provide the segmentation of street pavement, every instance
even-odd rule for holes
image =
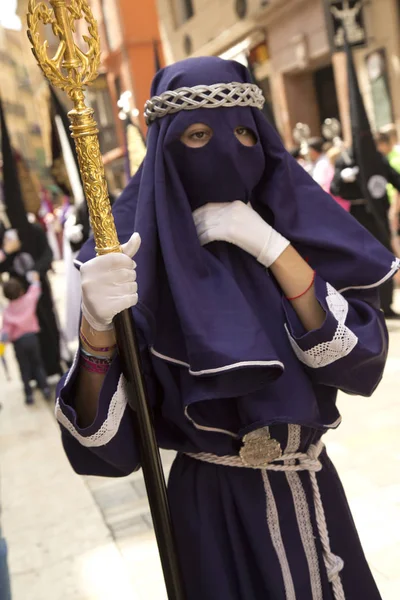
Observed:
[[[142,476],[140,472],[129,477],[116,480],[77,476],[69,466],[61,447],[58,427],[53,417],[53,407],[37,394],[35,406],[25,407],[12,351],[8,349],[7,356],[12,370],[12,380],[8,383],[0,368],[0,386],[3,408],[0,412],[0,483],[1,523],[9,545],[13,600],[162,600],[166,598]],[[328,450],[341,475],[367,556],[384,600],[400,600],[400,451],[399,443],[400,421],[399,383],[400,371],[400,324],[393,322],[390,326],[391,345],[390,356],[383,381],[371,399],[341,395],[339,401],[343,422],[339,429],[325,436]],[[64,294],[63,266],[58,262],[54,279],[54,291],[62,318]],[[167,474],[173,459],[173,453],[163,453],[163,462]],[[400,311],[400,292],[397,305]]]

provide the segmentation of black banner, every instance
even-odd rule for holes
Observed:
[[[9,221],[10,221],[11,227],[17,229],[21,237],[21,233],[27,228],[28,222],[20,182],[16,157],[15,153],[12,147],[2,102],[0,98],[0,124],[1,144],[3,179],[3,185],[4,203]]]
[[[56,122],[56,117],[60,118],[71,149],[72,154],[78,171],[80,175],[78,159],[74,142],[70,134],[70,123],[65,109],[51,85],[49,85],[50,95],[51,140],[52,162],[50,170],[54,180],[64,193],[72,199],[74,198],[73,192],[66,164],[58,129]]]
[[[345,38],[345,50],[347,58],[347,65],[352,135],[353,146],[352,150],[356,165],[359,169],[358,180],[363,196],[367,200],[368,209],[375,219],[377,230],[377,237],[386,247],[390,249],[390,235],[387,217],[388,204],[387,189],[387,171],[382,157],[377,150],[357,78],[356,70],[351,49]]]
[[[331,49],[332,52],[343,51],[345,46],[344,39],[344,27],[346,27],[348,40],[350,47],[359,47],[367,44],[367,35],[364,22],[363,7],[364,2],[361,0],[325,0],[325,10],[330,41]]]

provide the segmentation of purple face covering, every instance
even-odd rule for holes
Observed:
[[[351,287],[372,287],[389,275],[394,257],[317,185],[285,150],[278,136],[259,109],[247,107],[185,110],[156,120],[149,128],[147,155],[140,169],[116,203],[113,210],[120,240],[125,243],[135,229],[142,236],[142,245],[137,257],[140,302],[134,312],[136,321],[149,347],[157,358],[182,367],[192,375],[191,401],[213,398],[225,398],[256,390],[280,375],[285,366],[283,357],[289,350],[285,331],[281,292],[272,277],[254,258],[235,246],[220,241],[200,247],[191,211],[208,202],[250,201],[256,211],[290,241],[321,277],[339,290]],[[249,81],[249,74],[241,64],[216,58],[197,58],[180,62],[159,72],[153,81],[152,96],[184,86]],[[198,149],[188,148],[181,143],[180,136],[193,123],[205,123],[213,129],[213,136],[207,146]],[[247,127],[256,134],[257,144],[252,147],[244,147],[233,134],[236,127]],[[92,240],[82,250],[79,259],[85,261],[94,256]]]
[[[183,112],[176,116],[168,130],[164,146],[167,152],[171,156],[173,164],[181,181],[190,204],[192,211],[208,202],[230,202],[235,200],[250,201],[253,190],[260,181],[265,168],[265,157],[260,142],[251,147],[244,146],[235,135],[235,128],[244,127],[255,133],[256,125],[250,110],[222,108],[217,110],[200,109],[192,113]],[[213,136],[206,146],[199,148],[186,147],[180,140],[180,136],[187,127],[197,122],[208,125],[213,131]]]

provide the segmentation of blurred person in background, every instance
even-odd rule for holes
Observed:
[[[325,152],[325,141],[321,138],[314,137],[308,140],[308,155],[312,166],[311,173],[310,173],[314,180],[322,187],[323,187],[328,178],[331,171],[331,164]]]
[[[2,364],[4,372],[6,376],[6,380],[9,381],[11,380],[7,361],[5,355],[6,347],[6,343],[0,341],[0,360]]]
[[[91,230],[89,214],[86,202],[82,202],[80,205],[72,207],[64,224],[64,234],[70,245],[74,255],[80,250],[83,245],[88,239],[91,233]]]
[[[322,187],[324,191],[332,195],[334,199],[342,208],[348,212],[350,211],[350,202],[338,196],[335,196],[331,194],[331,186],[335,173],[336,163],[340,156],[341,156],[342,152],[339,147],[333,146],[327,151],[326,155],[329,160],[330,164],[330,168],[326,170],[326,178],[323,183]]]
[[[382,155],[386,157],[390,164],[396,171],[400,173],[400,147],[396,145],[396,139],[393,134],[385,133],[379,133],[376,138],[377,147],[379,151]]]
[[[7,345],[0,341],[0,359],[4,372],[7,381],[11,380],[10,374],[7,361],[6,354]],[[4,311],[5,305],[5,301],[4,297],[0,294],[0,329],[1,331],[2,316]],[[1,231],[4,226],[0,220],[0,240],[2,235]],[[0,407],[1,409],[1,404]]]
[[[22,233],[12,229],[5,230],[0,241],[0,273],[8,273],[12,277],[19,280],[26,291],[30,287],[26,275],[28,271],[35,271],[39,273],[42,292],[37,307],[37,315],[40,327],[39,339],[43,362],[48,376],[60,375],[64,372],[61,365],[60,344],[60,334],[49,280],[47,274],[51,267],[53,255],[47,240],[46,234],[40,225],[36,223],[27,223]]]
[[[68,196],[64,194],[62,198],[62,200],[60,206],[58,206],[56,210],[58,219],[61,227],[63,229],[66,221],[70,212],[71,207],[72,205],[69,196]]]
[[[338,196],[350,202],[350,214],[378,240],[392,251],[392,246],[390,242],[389,203],[387,196],[382,196],[382,202],[386,204],[380,207],[379,215],[382,222],[379,223],[369,207],[364,195],[359,178],[360,171],[352,149],[348,149],[336,160],[335,173],[331,185],[330,191],[333,196]],[[394,288],[393,280],[389,279],[381,287],[381,306],[386,318],[400,319],[400,315],[395,312],[392,307]],[[382,157],[386,181],[392,184],[395,189],[400,191],[400,174],[391,167],[386,157]],[[388,236],[383,237],[382,228],[388,232]]]
[[[308,155],[310,159],[307,170],[313,178],[322,188],[326,192],[331,195],[338,204],[348,212],[350,209],[350,203],[337,196],[332,196],[330,189],[335,172],[336,161],[341,154],[340,150],[329,143],[325,143],[322,138],[311,138],[308,143]],[[297,161],[301,164],[299,160]]]
[[[188,600],[312,599],[381,599],[359,540],[342,485],[322,443],[323,434],[342,421],[336,403],[338,390],[370,397],[381,380],[388,352],[388,335],[379,301],[379,285],[398,271],[400,261],[343,210],[312,179],[285,150],[279,137],[262,113],[263,97],[242,64],[213,57],[188,59],[159,71],[152,84],[152,100],[146,105],[149,122],[147,157],[115,205],[113,211],[122,252],[96,257],[93,238],[86,243],[79,254],[82,300],[79,352],[71,372],[59,385],[56,415],[61,426],[63,446],[74,469],[81,474],[123,478],[140,467],[136,416],[128,404],[112,318],[124,309],[132,309],[138,335],[143,371],[159,445],[178,452],[168,483],[169,502]],[[219,84],[218,107],[203,104]],[[162,97],[176,98],[175,112]],[[198,99],[192,87],[200,85],[204,93]]]
[[[394,136],[387,133],[379,133],[376,139],[378,150],[387,160],[392,168],[400,174],[400,148],[395,145],[395,140]],[[400,225],[399,221],[400,213],[400,193],[393,185],[389,183],[387,189],[390,204],[389,215],[389,219],[394,243],[396,247],[396,251],[400,254],[399,250],[400,246],[398,238],[400,233]]]
[[[300,166],[302,166],[307,173],[311,173],[312,169],[312,165],[305,157],[300,146],[296,146],[289,151],[291,155],[296,161]]]
[[[289,152],[294,159],[295,159],[301,166],[303,157],[302,157],[300,145],[295,147],[289,150]]]
[[[61,204],[54,209],[54,214],[56,218],[57,228],[57,240],[59,247],[60,254],[60,258],[63,259],[64,257],[64,230],[65,224],[68,218],[72,211],[72,205],[69,196],[63,194]]]
[[[30,380],[36,380],[38,386],[47,400],[50,396],[50,390],[48,386],[46,372],[42,360],[38,336],[40,329],[36,314],[37,306],[41,293],[41,287],[38,273],[32,271],[28,273],[28,278],[31,283],[26,291],[19,279],[11,278],[3,285],[3,292],[5,297],[9,302],[3,313],[3,321],[1,333],[1,340],[13,344],[16,357],[19,366],[25,394],[25,403],[29,405],[34,403]]]
[[[61,256],[59,241],[59,224],[55,213],[55,209],[50,191],[45,188],[42,188],[41,197],[41,204],[39,212],[40,221],[44,228],[46,235],[48,244],[51,249],[53,258],[54,261],[60,260]]]
[[[2,536],[1,523],[0,519],[0,600],[11,600],[11,592],[10,577],[8,563],[8,552],[6,539]],[[0,518],[1,516],[1,505],[0,507]]]

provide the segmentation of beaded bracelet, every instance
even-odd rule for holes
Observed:
[[[108,360],[112,360],[114,354],[111,356],[103,356],[90,353],[87,351],[81,346],[80,351],[80,353],[89,358],[89,359],[93,358],[94,359]]]
[[[287,297],[288,302],[289,301],[293,301],[298,299],[302,297],[311,289],[314,284],[316,276],[316,271],[314,271],[313,274],[312,280],[310,284],[307,288],[307,289],[297,296],[293,297]]]
[[[92,350],[98,352],[108,352],[116,348],[116,344],[111,345],[113,346],[103,347],[97,347],[92,345],[81,330],[80,333],[80,338],[82,342]]]
[[[92,373],[105,374],[107,373],[110,366],[112,362],[112,357],[108,358],[104,358],[85,355],[81,350],[80,360],[81,358],[81,366],[87,371]]]
[[[96,356],[89,357],[85,355],[84,356],[83,352],[81,357],[83,361],[93,364],[98,364],[103,365],[101,364],[106,364],[110,365],[112,362],[112,358],[108,358],[106,359],[99,357],[94,357]]]

